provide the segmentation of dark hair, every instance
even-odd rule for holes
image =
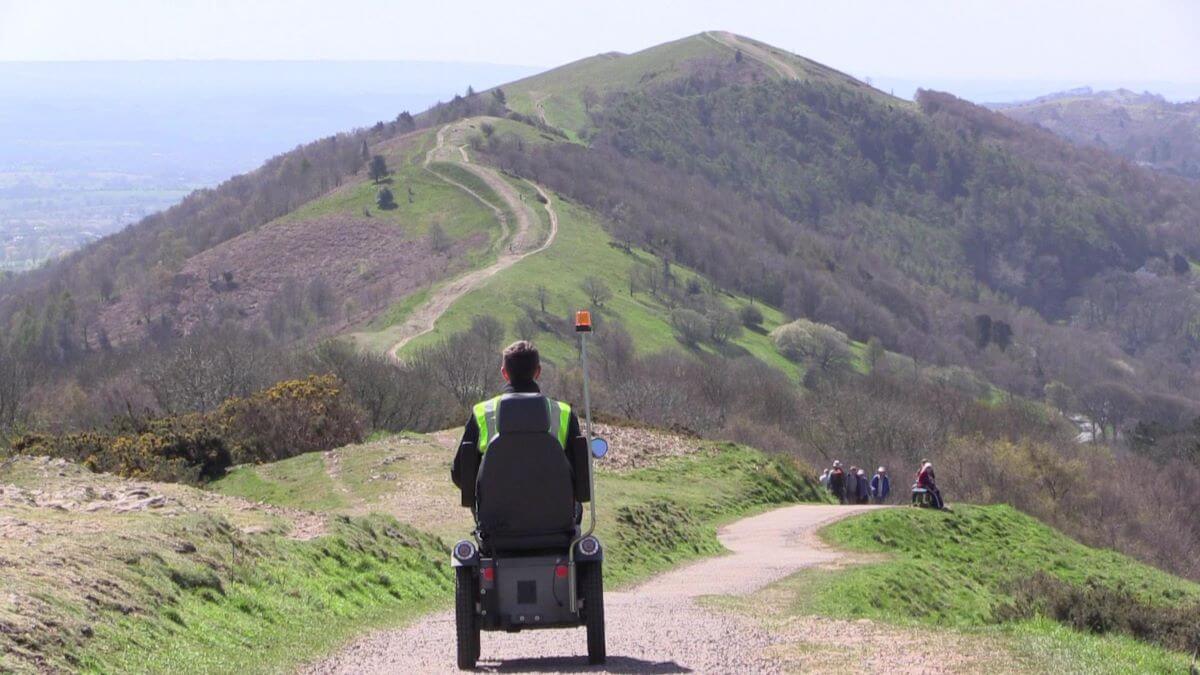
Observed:
[[[540,360],[538,350],[531,341],[521,340],[510,344],[503,352],[503,365],[511,381],[515,383],[529,382],[533,380],[540,366]]]

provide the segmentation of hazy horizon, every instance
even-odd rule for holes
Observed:
[[[611,0],[602,6],[564,7],[549,0],[528,0],[519,13],[497,11],[488,3],[465,0],[455,5],[454,16],[473,19],[447,22],[443,9],[375,0],[345,0],[335,5],[317,0],[265,0],[253,3],[189,0],[167,3],[121,0],[98,3],[75,0],[0,0],[0,61],[231,59],[236,60],[385,60],[526,65],[545,68],[606,51],[629,52],[708,30],[731,30],[825,63],[859,77],[930,80],[1088,80],[1190,82],[1200,79],[1200,2],[1166,0],[1133,4],[1112,0],[1089,3],[1085,9],[1064,0],[1012,0],[1002,3],[967,3],[940,1],[828,3],[763,0],[730,4],[713,0],[690,2],[685,13],[672,4],[629,0]]]

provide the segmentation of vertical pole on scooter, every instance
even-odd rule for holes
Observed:
[[[596,515],[594,481],[591,446],[593,437],[593,430],[590,409],[590,397],[587,352],[587,336],[592,330],[590,312],[582,310],[576,313],[575,330],[580,336],[581,363],[583,380],[584,409],[586,429],[585,434],[587,445],[587,464],[590,500],[590,522],[587,531],[580,534],[571,543],[568,555],[568,567],[569,605],[573,613],[578,613],[577,578],[575,560],[575,552],[578,541],[592,533],[596,523]]]
[[[580,332],[581,344],[581,355],[583,386],[584,406],[586,425],[586,430],[585,435],[588,441],[589,447],[589,458],[591,457],[590,449],[593,436],[592,421],[590,411],[590,398],[587,351],[587,332]],[[589,466],[591,463],[589,459]]]

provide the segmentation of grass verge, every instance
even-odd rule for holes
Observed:
[[[248,544],[238,560],[238,542],[231,539],[230,553],[191,566],[158,570],[151,566],[141,568],[144,580],[157,587],[166,587],[164,601],[146,612],[101,623],[77,662],[83,671],[112,673],[207,672],[277,672],[326,652],[365,628],[392,625],[439,604],[451,595],[452,577],[439,541],[384,516],[335,521],[329,534],[306,543],[277,538]],[[208,545],[227,543],[219,538]]]
[[[1078,631],[1041,616],[1008,620],[1030,579],[1043,574],[1079,587],[1113,590],[1158,607],[1178,607],[1200,600],[1200,586],[1160,571],[1113,552],[1086,547],[1008,506],[961,507],[949,513],[905,508],[879,511],[834,523],[821,533],[827,542],[859,554],[875,554],[854,566],[838,569],[808,569],[746,600],[724,600],[718,603],[759,616],[775,614],[775,624],[814,615],[837,621],[872,621],[887,627],[893,641],[935,630],[944,640],[964,640],[966,645],[985,645],[976,667],[1014,672],[1100,673],[1186,672],[1190,657],[1115,633],[1101,634]]]
[[[241,501],[183,485],[129,480],[89,471],[67,461],[42,458],[10,458],[0,465],[0,672],[88,672],[111,673],[188,672],[276,672],[324,652],[363,628],[394,623],[444,601],[450,595],[450,569],[440,540],[385,515],[328,516]],[[321,453],[296,457],[302,461]]]

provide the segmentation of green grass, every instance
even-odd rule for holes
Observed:
[[[472,172],[455,163],[449,162],[434,162],[429,165],[430,170],[464,186],[476,194],[488,204],[506,213],[511,223],[513,217],[506,203],[485,182]]]
[[[904,626],[926,626],[1000,639],[1017,654],[1039,666],[1037,672],[1139,672],[1184,670],[1185,657],[1120,635],[1097,636],[1078,632],[1046,619],[1001,623],[996,611],[1013,603],[1020,585],[1037,573],[1046,573],[1069,583],[1124,590],[1155,606],[1175,606],[1200,600],[1200,587],[1111,551],[1089,548],[1007,506],[961,506],[950,512],[902,508],[879,511],[837,522],[821,532],[824,539],[842,549],[885,556],[842,570],[806,570],[775,590],[789,596],[788,614],[816,614],[845,619],[871,619]],[[1040,669],[1051,662],[1060,666]]]
[[[997,606],[1011,601],[1016,586],[1039,570],[1067,582],[1123,589],[1152,604],[1173,604],[1200,599],[1200,585],[1188,582],[1114,552],[1087,547],[1007,506],[974,507],[962,506],[949,513],[917,509],[893,509],[839,522],[824,530],[829,542],[857,551],[892,554],[888,563],[858,567],[837,583],[838,591],[817,596],[818,605],[828,610],[853,608],[856,616],[882,617],[900,616],[939,624],[972,625],[990,622]]]
[[[508,330],[508,338],[516,339],[513,319],[523,314],[521,306],[537,306],[536,287],[544,284],[549,292],[548,312],[563,317],[570,317],[574,310],[591,305],[580,285],[584,277],[595,276],[603,279],[614,293],[614,297],[596,310],[600,320],[615,319],[621,321],[634,337],[639,351],[652,352],[679,345],[669,324],[669,309],[646,292],[639,292],[631,297],[628,292],[629,269],[636,264],[660,265],[659,261],[647,252],[635,249],[631,254],[610,246],[611,239],[588,211],[560,198],[553,198],[560,225],[558,236],[551,248],[530,257],[499,273],[484,286],[459,300],[436,323],[435,330],[410,342],[405,348],[406,353],[468,327],[474,316],[484,314],[500,317]],[[798,374],[797,366],[780,356],[766,332],[784,322],[785,318],[778,310],[759,304],[764,316],[763,333],[747,331],[725,349],[731,353],[748,353],[787,373]],[[535,337],[545,358],[552,362],[564,363],[575,358],[575,342],[548,332]],[[721,294],[722,302],[734,309],[750,302],[747,297]],[[688,279],[700,276],[685,268],[672,266],[678,283],[686,285]],[[388,340],[373,341],[368,334],[364,339],[365,344],[386,348]],[[545,212],[534,200],[535,211]],[[524,192],[532,198],[532,191],[524,187]],[[710,344],[701,349],[712,351]]]
[[[224,492],[280,506],[317,511],[331,511],[347,506],[346,500],[338,494],[335,484],[326,470],[322,453],[308,453],[283,461],[260,465],[243,467],[230,472],[221,482]]]
[[[298,542],[274,538],[250,545],[236,540],[226,552],[206,550],[207,564],[166,567],[160,570],[152,564],[135,572],[148,584],[163,591],[165,601],[140,614],[113,618],[96,626],[94,638],[78,658],[79,671],[111,673],[206,672],[279,672],[326,652],[366,628],[394,625],[448,600],[453,583],[443,548],[437,540],[382,516],[336,522],[330,534],[314,541]],[[237,545],[251,546],[238,561]],[[219,538],[210,545],[229,543]]]
[[[372,319],[368,327],[377,330],[402,323],[415,308],[429,299],[431,292],[431,287],[426,287],[405,297],[390,307],[383,313]],[[386,345],[379,350],[386,350]]]
[[[660,45],[631,54],[604,54],[586,58],[504,86],[509,108],[537,118],[535,100],[541,98],[548,123],[564,130],[573,139],[577,138],[577,132],[589,123],[580,95],[584,87],[590,85],[601,95],[621,89],[631,89],[651,82],[656,83],[672,79],[686,72],[682,65],[686,61],[702,58],[729,58],[728,50],[717,44],[700,36],[692,36]]]
[[[580,285],[587,276],[601,278],[615,295],[601,307],[590,307],[600,320],[618,320],[629,330],[641,354],[681,347],[669,322],[671,309],[647,291],[628,292],[630,270],[637,264],[661,268],[661,261],[648,252],[636,248],[628,253],[617,247],[591,211],[553,194],[551,202],[559,218],[559,234],[549,249],[529,257],[492,277],[481,287],[455,302],[436,323],[434,330],[409,342],[401,353],[408,354],[469,327],[474,316],[495,315],[507,329],[506,339],[517,339],[515,320],[525,314],[524,307],[539,307],[537,288],[544,285],[550,296],[545,308],[552,318],[568,319],[574,311],[592,305]],[[750,355],[798,380],[804,373],[804,365],[791,362],[778,353],[768,333],[788,319],[777,309],[758,303],[765,318],[760,330],[748,330],[727,345],[702,344],[697,350],[729,356]],[[401,300],[344,338],[360,348],[384,353],[397,342],[397,328],[420,303],[428,299],[431,289],[425,288]],[[447,136],[447,145],[465,144],[467,135],[486,121],[496,126],[496,133],[516,133],[552,143],[532,126],[497,118],[474,118],[458,123]],[[565,363],[576,358],[575,336],[543,331],[534,336],[544,357],[551,363]],[[489,204],[506,207],[500,197],[475,175],[452,162],[437,162],[430,167],[476,192]],[[548,235],[550,218],[530,183],[505,175],[537,216],[538,228]],[[679,265],[672,265],[673,282],[683,288],[695,278],[705,290],[712,286],[701,274]],[[752,301],[746,296],[718,291],[713,296],[734,311]],[[857,371],[866,372],[863,343],[850,342]],[[468,264],[476,268],[492,260],[476,256]]]
[[[578,140],[580,131],[589,126],[588,115],[580,96],[585,86],[593,87],[602,101],[606,94],[618,91],[636,90],[670,81],[691,72],[687,63],[699,60],[730,62],[734,56],[734,49],[709,35],[702,33],[662,44],[630,54],[610,53],[585,58],[503,86],[510,109],[534,117],[538,116],[536,104],[540,99],[547,123],[565,131],[572,141]],[[744,42],[773,53],[776,57],[792,66],[802,78],[829,82],[848,83],[852,86],[865,87],[846,75],[827,66],[756,41],[740,38]],[[776,77],[774,71],[764,65],[762,72],[766,77]],[[899,100],[880,94],[890,103],[903,103]]]
[[[687,456],[666,459],[654,467],[626,472],[609,471],[597,463],[598,533],[607,546],[608,565],[606,577],[613,585],[640,579],[685,560],[721,552],[715,529],[721,524],[772,505],[825,499],[825,493],[814,484],[810,470],[782,456],[773,456],[736,444],[695,441],[701,451]],[[331,478],[325,460],[311,461],[306,455],[268,465],[240,467],[212,487],[222,493],[283,506],[345,514],[381,511],[450,541],[467,536],[470,529],[468,511],[457,504],[457,492],[447,476],[452,451],[422,436],[407,435],[338,450],[338,478]]]
[[[248,506],[188,486],[131,481],[89,471],[77,465],[27,458],[0,461],[0,481],[7,489],[85,495],[102,508],[57,510],[19,500],[5,502],[6,530],[0,546],[0,672],[93,672],[116,673],[202,672],[280,672],[327,652],[367,628],[392,625],[447,602],[452,583],[443,543],[388,515],[316,516]],[[305,493],[311,505],[331,507],[350,498],[328,489],[333,480],[323,469],[319,452],[280,466],[261,467],[265,477],[255,481],[251,472],[238,472],[239,487],[282,503],[299,503]],[[126,511],[114,509],[111,500],[135,486],[162,497],[162,506]],[[308,537],[307,541],[291,537],[299,525]]]
[[[360,180],[343,186],[322,197],[309,202],[280,219],[283,222],[332,218],[362,219],[364,210],[370,211],[371,218],[395,224],[413,239],[426,235],[432,223],[439,223],[448,236],[457,241],[482,233],[486,235],[488,244],[496,243],[500,230],[494,213],[471,196],[423,168],[418,160],[422,159],[432,136],[432,132],[399,147],[375,149],[385,155],[392,172],[383,183],[377,184],[369,180]],[[386,186],[393,192],[397,208],[386,210],[379,209],[376,202],[378,191]],[[499,199],[481,181],[468,174],[476,182],[467,185],[491,203],[500,204]],[[412,189],[412,203],[407,192]]]

